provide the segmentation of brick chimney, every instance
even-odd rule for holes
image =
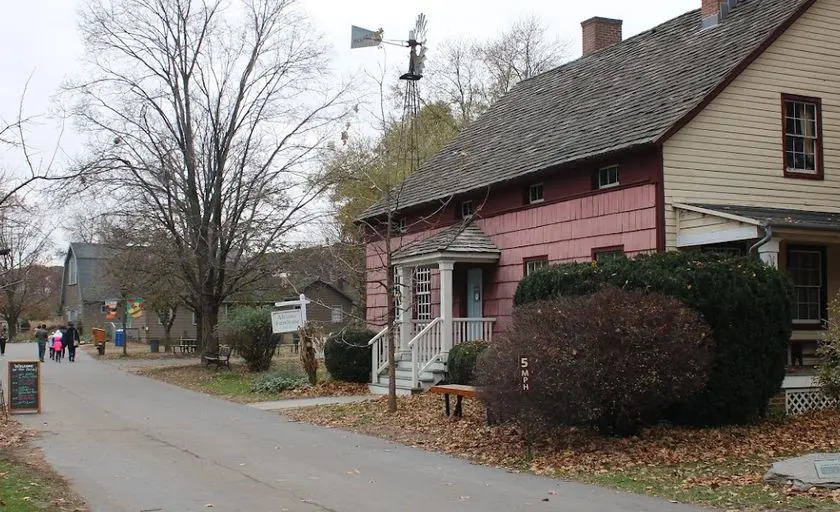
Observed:
[[[581,23],[582,29],[583,45],[583,57],[618,43],[622,40],[622,20],[604,18],[600,17],[593,17]]]
[[[702,28],[706,28],[717,25],[719,23],[729,14],[729,12],[739,4],[741,0],[701,0],[702,4],[701,8],[702,14]]]

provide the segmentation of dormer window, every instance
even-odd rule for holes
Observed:
[[[613,165],[602,168],[597,171],[597,188],[602,189],[614,187],[619,185],[619,165]]]
[[[460,203],[459,213],[462,219],[467,219],[474,215],[474,204],[472,200],[465,200]]]
[[[543,183],[539,183],[530,185],[528,192],[528,203],[533,204],[542,202],[544,199],[544,190]]]
[[[406,220],[403,216],[392,220],[392,227],[393,231],[399,234],[404,234],[407,230],[406,224]]]

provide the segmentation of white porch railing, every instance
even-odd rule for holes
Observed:
[[[387,334],[390,328],[386,327],[370,340],[368,344],[371,348],[372,366],[372,383],[377,384],[380,382],[379,377],[383,369],[387,368],[388,361],[387,350]]]
[[[417,334],[409,343],[409,347],[411,351],[412,387],[419,385],[419,375],[429,367],[434,362],[439,359],[442,353],[441,318],[436,318],[431,321],[421,330]]]
[[[412,387],[419,387],[419,376],[435,363],[442,361],[443,351],[443,319],[439,317],[429,320],[411,320],[411,339],[408,345],[411,355]],[[452,346],[468,341],[492,341],[492,335],[495,318],[454,318],[452,322]],[[387,343],[387,335],[390,329],[393,333],[396,350],[399,351],[399,325],[395,325],[392,329],[384,328],[375,337],[370,340],[372,363],[372,383],[379,383],[382,372],[386,369],[388,364]]]
[[[469,341],[483,341],[488,342],[492,341],[493,326],[495,322],[496,318],[455,318],[453,321],[453,346]]]

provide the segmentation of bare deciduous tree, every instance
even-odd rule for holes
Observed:
[[[460,39],[444,42],[439,51],[431,53],[429,70],[427,74],[434,96],[448,103],[459,116],[458,120],[463,126],[475,119],[517,83],[547,71],[561,64],[569,54],[569,43],[549,37],[546,26],[534,15],[514,22],[510,28],[492,39],[481,41]]]
[[[16,335],[19,321],[26,311],[36,305],[34,301],[43,299],[44,280],[43,263],[47,258],[50,246],[50,232],[44,228],[41,216],[17,202],[12,206],[8,203],[0,212],[0,246],[9,253],[0,257],[0,312],[8,324],[10,339]]]
[[[153,220],[172,245],[187,299],[197,315],[199,339],[206,354],[216,354],[218,345],[214,332],[223,299],[263,277],[264,254],[278,250],[285,235],[307,217],[307,205],[323,191],[326,185],[307,166],[344,112],[344,93],[326,73],[324,50],[292,0],[191,1],[185,0],[90,0],[83,12],[81,25],[90,66],[86,78],[67,86],[80,100],[74,112],[92,136],[98,170],[111,172],[102,183],[122,204],[122,212]]]

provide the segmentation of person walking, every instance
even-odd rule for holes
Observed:
[[[62,355],[62,346],[61,341],[63,333],[59,326],[52,334],[50,338],[50,344],[52,348],[53,355],[52,359],[59,363]]]
[[[55,352],[55,361],[60,363],[63,356],[63,347],[61,334],[57,331],[53,338],[53,345]]]
[[[62,345],[67,348],[69,362],[74,362],[76,349],[80,341],[80,335],[78,329],[74,326],[73,322],[68,322],[67,327],[62,336]]]
[[[0,356],[4,356],[6,347],[7,339],[7,329],[4,324],[0,329]]]
[[[44,358],[46,349],[47,342],[49,335],[49,333],[46,328],[47,325],[41,324],[37,326],[35,333],[35,339],[37,343],[38,347],[38,357],[40,362],[44,362]]]

